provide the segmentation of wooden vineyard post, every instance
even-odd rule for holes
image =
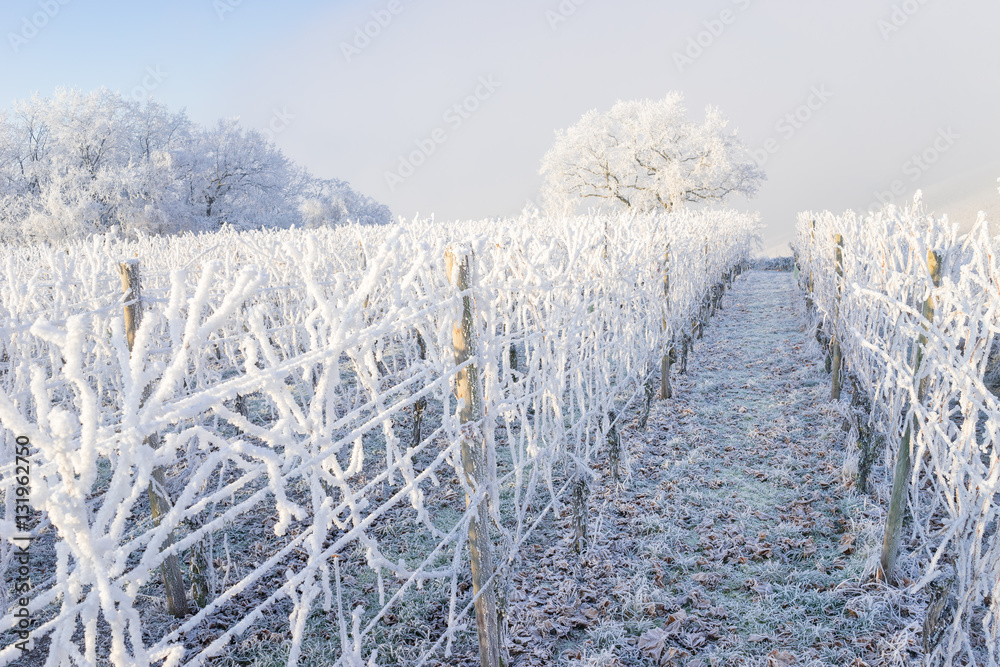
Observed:
[[[585,478],[578,472],[570,490],[572,512],[573,540],[571,547],[572,551],[582,556],[585,552],[587,547],[587,506],[589,494],[589,489]]]
[[[911,471],[911,448],[912,432],[919,427],[915,416],[906,426],[897,456],[880,563],[883,577],[887,583],[890,579],[898,556],[903,514],[905,509],[908,481]],[[927,258],[928,266],[934,287],[940,287],[942,258],[939,252],[930,251]],[[933,320],[935,307],[933,293],[924,302],[922,311],[925,331]],[[914,355],[914,375],[918,375],[927,339],[923,333],[919,336]],[[922,401],[926,390],[927,378],[923,378],[918,385],[917,400]]]
[[[807,249],[809,260],[809,273],[806,286],[807,288],[806,303],[807,313],[811,313],[813,306],[813,283],[812,258],[815,246],[815,220],[811,220],[810,243]]]
[[[710,315],[710,301],[711,287],[709,287],[703,296],[702,301],[699,319],[698,336],[700,340],[703,336],[703,331]],[[703,256],[703,260],[705,271],[706,283],[710,280],[709,267],[709,240],[706,235]]]
[[[500,667],[500,637],[495,583],[483,589],[493,575],[494,567],[489,527],[490,520],[486,494],[480,501],[475,513],[470,520],[468,530],[473,592],[477,598],[475,604],[481,667]],[[482,409],[477,367],[472,363],[459,371],[455,379],[456,396],[463,404],[459,414],[461,426],[461,453],[466,481],[473,494],[492,477],[487,469],[485,441],[477,426],[482,417]],[[475,316],[473,299],[470,294],[472,253],[467,248],[451,247],[446,251],[445,266],[448,280],[463,295],[460,319],[453,324],[454,360],[457,367],[464,364],[476,355]],[[467,508],[473,500],[472,496],[467,496]]]
[[[842,352],[840,343],[835,330],[832,339],[832,366],[831,371],[832,377],[831,400],[836,401],[840,399],[842,390]],[[839,307],[842,290],[843,272],[843,238],[841,234],[834,234],[835,246],[836,289],[835,300],[835,321],[839,316]]]
[[[614,410],[610,410],[607,415],[608,425],[608,429],[605,435],[606,442],[608,449],[608,457],[612,472],[612,477],[616,484],[620,481],[621,451],[621,438],[617,428],[617,412]],[[578,520],[582,521],[585,527],[586,523],[586,509],[583,507],[583,512],[578,516]]]
[[[679,374],[687,374],[687,365],[690,342],[690,336],[685,332],[682,336],[680,362]]]
[[[639,425],[642,430],[646,430],[653,400],[655,393],[654,385],[651,378],[644,383],[644,398],[639,420]]]
[[[126,297],[124,311],[127,345],[131,354],[133,349],[136,333],[140,325],[142,316],[141,301],[141,283],[138,259],[132,259],[119,263],[119,270],[123,292]],[[166,594],[168,611],[173,616],[181,618],[187,614],[187,603],[184,582],[177,554],[170,554],[160,566]],[[166,480],[162,468],[154,468],[148,490],[148,494],[154,526],[159,526],[162,516],[170,509],[170,501],[166,494]],[[159,438],[154,434],[146,438],[145,443],[155,448],[159,446]],[[148,385],[143,391],[142,404],[149,398],[150,391]],[[174,542],[171,534],[164,543],[163,547],[167,548]]]
[[[426,398],[422,397],[415,400],[413,407],[413,428],[412,433],[413,447],[417,447],[421,440],[421,431],[422,423],[427,404]],[[420,361],[426,360],[426,344],[419,330],[416,333],[419,356]]]
[[[661,362],[661,376],[660,399],[668,399],[672,397],[672,390],[669,377],[671,365],[672,342],[665,342],[665,346]],[[663,281],[664,281],[663,327],[664,337],[668,328],[667,311],[669,304],[669,281],[670,249],[668,243],[665,253]]]

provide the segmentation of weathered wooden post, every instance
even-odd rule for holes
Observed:
[[[813,256],[815,248],[815,220],[811,220],[810,241],[807,251],[809,266],[809,274],[807,280],[807,288],[806,303],[807,313],[811,312],[814,304],[813,295],[814,289],[812,265]]]
[[[898,556],[903,514],[905,509],[908,483],[911,471],[911,448],[912,432],[920,427],[915,416],[907,424],[898,450],[880,564],[885,581],[889,582]],[[942,257],[940,252],[929,251],[927,260],[933,286],[940,287],[941,281]],[[923,332],[918,339],[913,358],[914,376],[919,373],[927,338]],[[933,291],[925,301],[922,312],[925,332],[933,321],[935,308]],[[918,384],[917,398],[918,402],[922,401],[926,390],[928,378],[924,377]]]
[[[644,430],[647,428],[649,415],[651,410],[652,403],[655,393],[654,385],[651,378],[648,378],[644,384],[644,398],[640,414],[639,423],[640,428]]]
[[[882,435],[869,425],[868,420],[872,411],[872,406],[871,402],[857,378],[852,378],[851,413],[856,422],[858,433],[857,443],[859,448],[859,457],[857,481],[857,486],[860,493],[868,494],[868,480],[872,468],[876,460],[876,452],[880,449],[879,445]]]
[[[607,414],[608,428],[605,435],[609,456],[609,462],[611,466],[613,479],[617,484],[620,480],[621,444],[621,438],[617,428],[617,412],[611,409]]]
[[[713,289],[709,284],[703,297],[701,319],[702,323],[699,329],[699,339],[702,335],[703,327],[707,324],[708,320],[713,314],[711,307],[711,297]],[[709,260],[709,239],[706,235],[703,256],[706,275],[706,285],[711,279]]]
[[[831,400],[836,401],[840,399],[842,388],[842,352],[840,342],[835,328],[832,338],[832,364],[831,371],[832,377]],[[839,308],[841,295],[843,287],[843,259],[842,255],[843,243],[843,238],[841,234],[834,234],[835,245],[835,267],[836,271],[835,286],[836,291],[834,308],[835,320],[839,317]]]
[[[141,286],[139,262],[136,258],[119,263],[118,267],[121,279],[122,289],[126,297],[124,312],[127,345],[131,354],[134,346],[135,336],[142,320],[141,295]],[[172,553],[162,562],[161,569],[169,613],[178,618],[184,617],[188,613],[184,581],[177,555]],[[159,526],[162,517],[169,509],[171,504],[166,491],[166,481],[164,471],[157,466],[152,472],[148,493],[154,526]],[[159,439],[155,433],[145,439],[144,443],[154,448],[159,446]],[[145,403],[151,392],[148,386],[143,389],[141,404]],[[164,543],[163,548],[168,548],[174,541],[172,533]]]
[[[664,342],[665,346],[661,362],[661,376],[660,399],[668,399],[672,397],[672,390],[670,382],[670,377],[672,345],[672,340]],[[669,278],[670,256],[670,248],[668,243],[665,253],[663,276],[664,292],[663,315],[662,323],[664,336],[665,338],[668,330],[668,321],[667,316],[669,305]]]
[[[413,412],[413,419],[412,438],[414,447],[418,446],[421,440],[421,435],[422,423],[427,404],[426,397],[421,397],[415,400],[412,410]],[[423,362],[426,358],[426,344],[421,334],[418,329],[416,336],[419,358]]]
[[[487,502],[488,492],[480,501],[469,523],[468,531],[473,591],[477,598],[475,604],[481,663],[481,667],[500,667],[500,637],[495,584],[485,587],[494,571],[489,525],[490,520]],[[491,479],[487,466],[485,440],[476,426],[483,416],[477,366],[472,363],[459,371],[455,379],[456,396],[462,403],[459,415],[461,426],[461,452],[464,471],[470,494],[474,494]],[[457,245],[446,250],[445,265],[448,280],[462,294],[462,307],[460,317],[453,325],[453,340],[455,366],[463,365],[476,355],[475,310],[473,298],[469,291],[471,286],[472,256],[471,250]],[[467,507],[473,502],[473,495],[467,495]]]
[[[687,374],[687,367],[688,355],[690,344],[690,336],[685,332],[682,336],[680,363],[679,374]]]
[[[570,550],[582,556],[586,552],[588,538],[587,523],[589,488],[585,478],[578,472],[576,477],[571,486],[571,495],[573,539]]]

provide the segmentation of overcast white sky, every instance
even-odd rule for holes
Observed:
[[[789,240],[798,210],[866,208],[898,181],[899,201],[945,181],[997,197],[1000,104],[1000,4],[992,0],[728,0],[508,0],[504,2],[441,0],[316,1],[182,0],[157,2],[60,0],[7,0],[0,8],[4,42],[0,47],[0,107],[36,92],[49,96],[57,86],[147,93],[203,123],[234,115],[255,128],[273,127],[279,147],[320,176],[347,179],[356,188],[388,204],[397,215],[435,214],[440,218],[478,218],[516,213],[539,192],[539,162],[558,128],[569,126],[589,109],[607,110],[617,99],[660,98],[672,89],[684,92],[690,113],[699,119],[708,103],[720,107],[749,146],[758,151],[774,138],[765,166],[769,179],[756,199],[732,204],[760,211],[768,227],[765,246],[776,251]],[[384,176],[439,128],[445,139],[410,177],[391,190]],[[447,112],[477,90],[483,99],[473,113]],[[374,17],[383,20],[368,44],[356,37]],[[687,52],[691,39],[702,43],[689,62],[679,68],[675,54]],[[825,93],[812,99],[813,111],[801,109],[816,89]],[[799,109],[801,122],[777,124]],[[357,49],[346,57],[345,43]]]

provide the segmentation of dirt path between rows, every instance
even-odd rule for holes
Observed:
[[[893,645],[893,634],[900,629],[900,610],[876,602],[870,584],[858,584],[871,550],[871,534],[859,540],[856,519],[866,511],[866,501],[847,489],[842,481],[844,421],[829,401],[829,376],[824,373],[816,344],[808,341],[801,300],[790,273],[752,272],[739,278],[696,346],[687,375],[674,375],[674,399],[656,402],[645,432],[633,422],[623,433],[630,455],[630,478],[616,488],[609,473],[591,492],[591,547],[582,559],[569,551],[568,520],[553,532],[553,541],[535,545],[513,577],[510,610],[513,665],[769,665],[863,665],[910,664],[912,646]]]

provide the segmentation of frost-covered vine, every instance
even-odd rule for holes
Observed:
[[[941,608],[941,618],[924,626],[924,644],[945,664],[1000,664],[1000,541],[996,538],[1000,509],[1000,402],[984,381],[997,361],[995,348],[1000,324],[1000,277],[996,241],[984,216],[964,237],[946,220],[925,214],[918,198],[910,209],[889,207],[868,216],[803,213],[799,218],[796,251],[800,282],[822,316],[822,331],[841,344],[847,369],[874,406],[868,423],[889,443],[881,457],[882,483],[875,488],[885,503],[891,482],[891,473],[907,423],[915,423],[911,447],[913,464],[908,487],[909,519],[904,527],[899,579],[914,593],[932,585],[931,601]],[[943,260],[941,286],[935,287],[928,265],[928,252],[938,252]],[[834,234],[841,234],[843,279],[837,279]],[[934,306],[932,322],[923,318],[921,306],[930,297]],[[918,366],[916,347],[921,335],[926,337]],[[917,394],[922,382],[925,388],[922,401]]]
[[[529,216],[507,221],[210,234],[125,241],[106,236],[57,248],[29,247],[0,251],[0,487],[4,505],[0,562],[9,567],[14,546],[14,441],[24,435],[32,443],[33,570],[30,609],[39,623],[31,637],[50,665],[199,665],[277,613],[285,617],[292,640],[279,657],[292,666],[308,655],[318,634],[335,647],[338,665],[421,664],[433,655],[445,656],[475,623],[468,581],[466,529],[480,502],[489,503],[499,588],[535,527],[550,513],[561,513],[572,480],[595,476],[609,417],[638,400],[670,342],[689,329],[711,287],[748,258],[758,243],[758,218],[726,210],[643,217],[544,219]],[[493,481],[474,492],[462,474],[451,336],[462,296],[445,278],[445,249],[459,242],[473,251],[476,351],[484,417],[475,427],[486,444]],[[181,558],[189,584],[200,576],[209,591],[185,619],[165,621],[158,570],[171,553]],[[143,317],[131,351],[127,344],[117,263],[133,256],[141,261]],[[172,507],[157,523],[151,520],[147,492],[155,470],[162,470]],[[429,637],[399,635],[409,612],[434,631]],[[669,244],[670,294],[663,295],[664,256]],[[3,628],[14,626],[13,600],[5,600]],[[0,652],[0,665],[20,656],[11,645]]]

